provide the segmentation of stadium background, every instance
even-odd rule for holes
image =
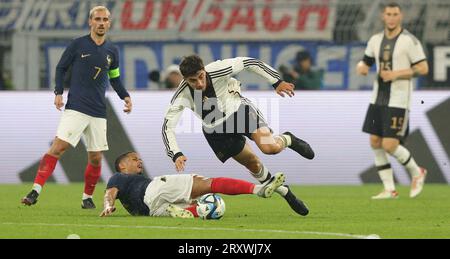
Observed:
[[[276,68],[282,65],[290,65],[299,50],[306,49],[311,53],[316,67],[324,70],[324,80],[320,91],[298,91],[294,99],[284,99],[277,97],[268,84],[253,75],[243,73],[237,77],[243,84],[243,94],[257,103],[277,133],[289,129],[310,142],[316,150],[317,158],[311,161],[302,160],[292,152],[286,152],[275,157],[261,155],[263,160],[274,171],[285,171],[290,184],[358,184],[378,181],[367,136],[360,131],[369,100],[374,71],[367,77],[356,76],[353,69],[363,54],[365,43],[372,34],[382,29],[378,10],[383,1],[330,0],[326,1],[232,1],[209,0],[149,1],[137,0],[112,1],[0,0],[0,88],[0,143],[0,183],[19,183],[33,180],[39,160],[53,139],[60,115],[53,105],[54,68],[64,48],[71,39],[88,33],[87,16],[90,8],[103,3],[112,10],[113,22],[110,37],[119,46],[121,53],[121,67],[124,83],[131,92],[135,109],[129,116],[121,113],[122,103],[113,92],[109,92],[109,140],[111,150],[104,155],[103,180],[109,177],[115,156],[133,148],[142,154],[147,174],[154,176],[174,172],[172,163],[166,155],[161,137],[161,125],[165,110],[173,93],[148,80],[148,71],[163,70],[172,63],[178,63],[182,56],[197,51],[207,62],[237,56],[249,56],[261,59]],[[405,14],[404,26],[420,39],[426,51],[430,67],[429,76],[417,80],[412,102],[411,135],[407,144],[419,163],[427,166],[430,173],[429,182],[449,183],[450,176],[450,2],[443,0],[427,1],[399,1]],[[231,161],[223,165],[217,160],[201,134],[198,120],[186,111],[177,131],[179,144],[189,160],[187,170],[210,176],[226,175],[232,177],[251,179],[242,167]],[[58,165],[51,181],[62,183],[82,181],[86,157],[82,142],[77,148],[68,152]],[[397,180],[403,184],[409,184],[408,174],[394,162]]]

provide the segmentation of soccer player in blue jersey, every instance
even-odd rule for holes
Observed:
[[[110,42],[105,39],[111,23],[110,12],[105,6],[95,6],[89,13],[90,34],[73,40],[64,52],[56,68],[55,105],[59,111],[64,106],[63,97],[63,82],[64,76],[70,66],[72,67],[72,73],[67,103],[59,124],[56,136],[50,148],[41,160],[32,190],[27,196],[22,199],[22,203],[29,206],[35,204],[44,184],[55,168],[57,161],[70,146],[76,147],[82,135],[84,135],[88,153],[88,162],[85,173],[85,186],[82,201],[82,209],[95,209],[92,197],[95,187],[101,173],[101,167],[102,151],[108,150],[107,136],[106,131],[107,126],[105,92],[110,83],[118,95],[125,103],[124,112],[130,113],[132,109],[132,102],[129,94],[122,84],[120,78],[118,49]]]
[[[196,209],[197,205],[195,199],[207,193],[218,193],[232,195],[253,194],[263,198],[269,198],[277,188],[283,184],[285,180],[285,176],[281,173],[276,173],[270,180],[263,184],[256,185],[249,182],[237,179],[220,177],[216,178],[207,178],[193,174],[188,174],[164,175],[150,179],[142,175],[143,165],[141,158],[136,152],[132,151],[123,154],[118,157],[115,162],[116,173],[109,180],[106,189],[104,199],[104,209],[100,215],[102,217],[111,215],[116,209],[114,200],[119,199],[124,208],[133,216],[168,216],[180,218],[189,218],[198,217]]]

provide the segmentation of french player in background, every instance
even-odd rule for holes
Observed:
[[[56,68],[56,76],[55,97],[54,104],[59,111],[64,106],[63,95],[63,85],[64,77],[69,68],[72,67],[71,72],[70,88],[66,105],[58,127],[56,136],[50,148],[41,160],[31,192],[20,201],[24,204],[30,206],[36,203],[46,181],[52,175],[58,160],[69,147],[77,145],[83,134],[85,138],[88,155],[88,162],[85,172],[85,184],[81,208],[86,209],[94,209],[95,205],[92,199],[96,184],[101,174],[102,151],[108,151],[105,91],[110,84],[125,104],[124,112],[130,113],[132,109],[132,102],[129,94],[122,84],[120,78],[118,48],[105,38],[111,24],[111,13],[105,6],[96,6],[90,10],[89,17],[90,34],[73,40],[65,50]]]

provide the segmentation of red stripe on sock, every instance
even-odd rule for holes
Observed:
[[[87,167],[86,165],[85,176],[85,184],[84,193],[88,195],[93,195],[95,188],[96,185],[101,175],[101,166],[96,167],[88,163]]]
[[[54,170],[58,160],[58,158],[52,156],[47,154],[46,153],[42,159],[41,159],[37,173],[36,177],[35,178],[34,183],[44,186],[47,180],[52,174]]]
[[[186,208],[185,209],[193,213],[194,217],[199,217],[199,216],[197,212],[197,206],[196,204],[191,206],[190,206]]]
[[[248,194],[253,194],[253,189],[254,191],[255,184],[246,181],[230,178],[225,178],[221,177],[219,178],[213,178],[212,180],[211,189],[213,193],[220,193],[229,195]]]

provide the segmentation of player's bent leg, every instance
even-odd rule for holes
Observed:
[[[47,180],[52,174],[54,170],[58,160],[65,151],[69,148],[70,144],[56,137],[52,144],[52,145],[48,151],[41,160],[38,169],[34,182],[32,190],[24,197],[21,199],[21,203],[25,205],[29,206],[33,205],[37,203],[37,199],[43,187]]]
[[[261,171],[261,161],[258,156],[256,156],[251,147],[248,143],[245,143],[245,145],[241,152],[235,156],[233,156],[233,159],[237,161],[240,164],[246,167],[250,172],[257,180],[261,182],[262,180],[263,182],[267,179],[261,179],[263,180],[258,179],[260,171]]]
[[[263,153],[266,154],[270,155],[277,154],[284,150],[285,146],[279,141],[276,140],[273,136],[269,128],[265,127],[261,127],[251,134],[252,139]]]

